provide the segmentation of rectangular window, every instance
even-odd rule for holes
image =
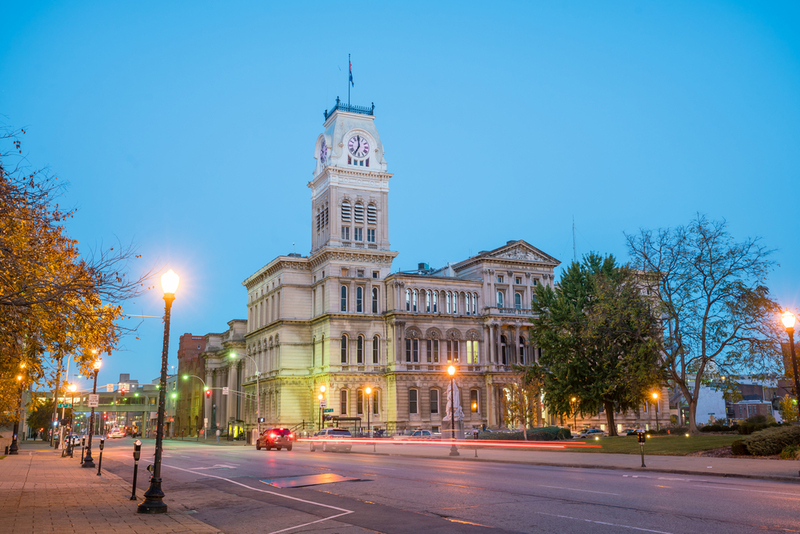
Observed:
[[[409,392],[409,414],[418,414],[418,390],[412,388]]]
[[[521,285],[522,281],[523,280],[519,277],[516,277],[515,282],[517,285]]]
[[[358,390],[357,393],[357,415],[363,415],[364,394],[363,390]]]
[[[458,340],[447,340],[447,358],[448,362],[458,362],[459,356],[459,344]]]
[[[503,276],[497,276],[497,283],[503,283]]]
[[[538,279],[533,279],[533,286],[537,286],[538,284]]]
[[[479,394],[478,396],[479,391],[474,389],[470,391],[470,408],[472,413],[479,413]]]
[[[375,279],[379,278],[379,271],[373,271],[372,274],[372,278]]]
[[[427,339],[426,342],[427,363],[438,363],[438,339]]]
[[[419,363],[419,339],[413,339],[412,342],[412,359],[413,363]]]
[[[409,337],[405,340],[406,344],[406,362],[410,363],[411,361],[412,347],[412,341]]]
[[[364,270],[362,269],[358,269],[357,272],[357,277],[362,278],[364,277]]]
[[[354,229],[354,240],[357,241],[363,241],[363,229],[358,227]]]
[[[375,230],[373,229],[368,229],[367,232],[367,241],[371,243],[375,243],[376,241]]]
[[[430,392],[430,414],[439,414],[439,391],[433,388]]]
[[[467,364],[479,364],[479,357],[478,340],[466,340],[467,360]]]
[[[342,227],[342,231],[341,234],[342,236],[342,240],[349,241],[350,239],[350,228],[348,227]]]
[[[347,408],[348,402],[348,394],[347,390],[341,390],[340,395],[340,415],[347,415],[348,411]]]

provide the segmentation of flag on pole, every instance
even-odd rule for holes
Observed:
[[[350,60],[349,61],[349,81],[354,88],[354,84],[352,72],[352,64]]]

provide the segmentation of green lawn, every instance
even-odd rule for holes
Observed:
[[[694,452],[717,448],[731,445],[734,440],[743,437],[737,434],[728,435],[700,435],[687,437],[683,435],[662,435],[649,437],[645,444],[645,454],[676,455],[681,456]],[[640,454],[640,448],[636,436],[628,436],[626,437],[607,437],[596,440],[588,440],[588,443],[601,445],[603,448],[567,448],[566,451],[579,452],[616,453],[627,454]]]

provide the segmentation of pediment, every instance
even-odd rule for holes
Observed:
[[[517,260],[558,265],[561,262],[523,241],[518,241],[487,253],[484,257],[513,260]]]

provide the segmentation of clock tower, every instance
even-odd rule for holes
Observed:
[[[312,192],[312,257],[326,247],[355,250],[388,252],[390,248],[388,233],[388,187],[391,174],[387,172],[387,164],[384,158],[384,149],[374,123],[374,105],[366,107],[345,104],[337,99],[336,105],[325,113],[324,131],[316,141],[314,155],[316,162],[313,178],[308,185]]]

